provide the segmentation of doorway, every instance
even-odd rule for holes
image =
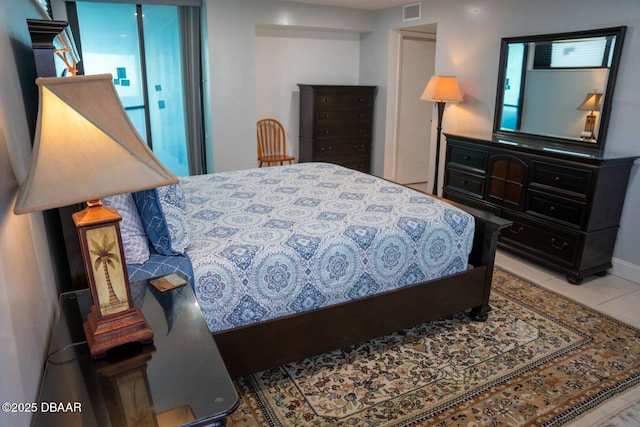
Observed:
[[[435,68],[435,39],[420,35],[402,34],[399,89],[396,170],[396,182],[404,184],[426,183],[428,179],[429,152],[431,131],[432,104],[420,100],[420,96]]]
[[[385,142],[385,160],[384,177],[402,184],[421,184],[425,189],[433,174],[432,160],[436,150],[431,145],[432,132],[433,103],[421,101],[420,96],[435,69],[436,25],[431,24],[392,31],[390,41],[389,95],[387,101],[387,132]]]

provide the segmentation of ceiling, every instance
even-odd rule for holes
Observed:
[[[345,7],[357,9],[376,10],[383,9],[406,4],[416,3],[416,0],[287,0],[292,2],[331,6]]]

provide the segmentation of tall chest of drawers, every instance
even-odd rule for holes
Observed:
[[[486,210],[513,221],[512,227],[502,230],[499,245],[503,248],[566,273],[570,283],[579,284],[588,274],[604,274],[610,266],[631,168],[636,156],[605,156],[558,147],[538,146],[534,143],[509,141],[476,135],[460,135],[446,134],[447,150],[445,170],[444,197],[465,204]]]
[[[375,86],[316,85],[298,84],[300,91],[299,162],[310,162],[314,161],[335,163],[364,172],[370,173]]]

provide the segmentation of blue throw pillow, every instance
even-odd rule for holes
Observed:
[[[170,235],[168,225],[166,221],[160,203],[160,199],[156,188],[133,193],[133,197],[138,209],[142,223],[150,242],[157,253],[161,255],[177,255],[179,252],[172,249]]]
[[[172,249],[183,254],[190,243],[191,239],[187,218],[186,207],[186,202],[179,184],[169,185],[157,188],[160,203],[169,231]]]

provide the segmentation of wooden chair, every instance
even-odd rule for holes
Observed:
[[[290,165],[295,158],[286,154],[286,139],[283,125],[278,120],[271,118],[267,118],[257,121],[257,148],[259,167],[262,167],[263,163],[269,165],[273,163],[278,163],[283,166],[283,162],[288,161]]]

